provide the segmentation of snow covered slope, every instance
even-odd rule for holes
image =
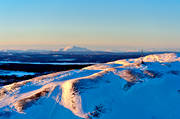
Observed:
[[[0,89],[0,119],[80,119],[78,118],[95,119],[97,118],[102,119],[180,119],[180,60],[179,55],[171,53],[167,54],[151,55],[142,58],[125,60],[121,60],[104,64],[98,64],[79,70],[74,70],[56,73],[39,77],[5,86]]]

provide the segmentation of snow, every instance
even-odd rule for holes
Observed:
[[[80,70],[73,70],[55,73],[35,78],[5,86],[0,89],[0,118],[7,119],[39,119],[43,118],[48,119],[78,119],[82,118],[93,119],[97,118],[102,119],[175,119],[179,119],[180,117],[179,111],[180,103],[180,95],[179,91],[180,77],[180,62],[179,54],[170,53],[168,54],[162,54],[150,55],[142,58],[123,60],[116,61],[102,64],[98,64],[84,68]]]

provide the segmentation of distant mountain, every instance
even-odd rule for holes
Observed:
[[[180,119],[179,109],[180,105],[179,101],[180,99],[180,54],[170,53],[160,54],[151,55],[135,59],[120,60],[102,64],[98,64],[87,67],[80,70],[73,70],[55,73],[23,81],[0,87],[0,118],[3,119]]]
[[[61,49],[58,51],[69,52],[90,52],[92,50],[89,50],[89,49],[76,46],[68,46],[66,47]]]

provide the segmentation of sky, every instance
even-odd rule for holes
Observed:
[[[180,0],[0,0],[0,49],[57,49],[66,46],[73,45],[90,48],[96,50],[123,50],[152,49],[171,49],[180,48]]]

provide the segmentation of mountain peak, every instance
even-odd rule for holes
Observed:
[[[92,50],[89,50],[89,49],[76,46],[67,46],[67,47],[60,49],[60,51],[67,52],[87,52]]]

